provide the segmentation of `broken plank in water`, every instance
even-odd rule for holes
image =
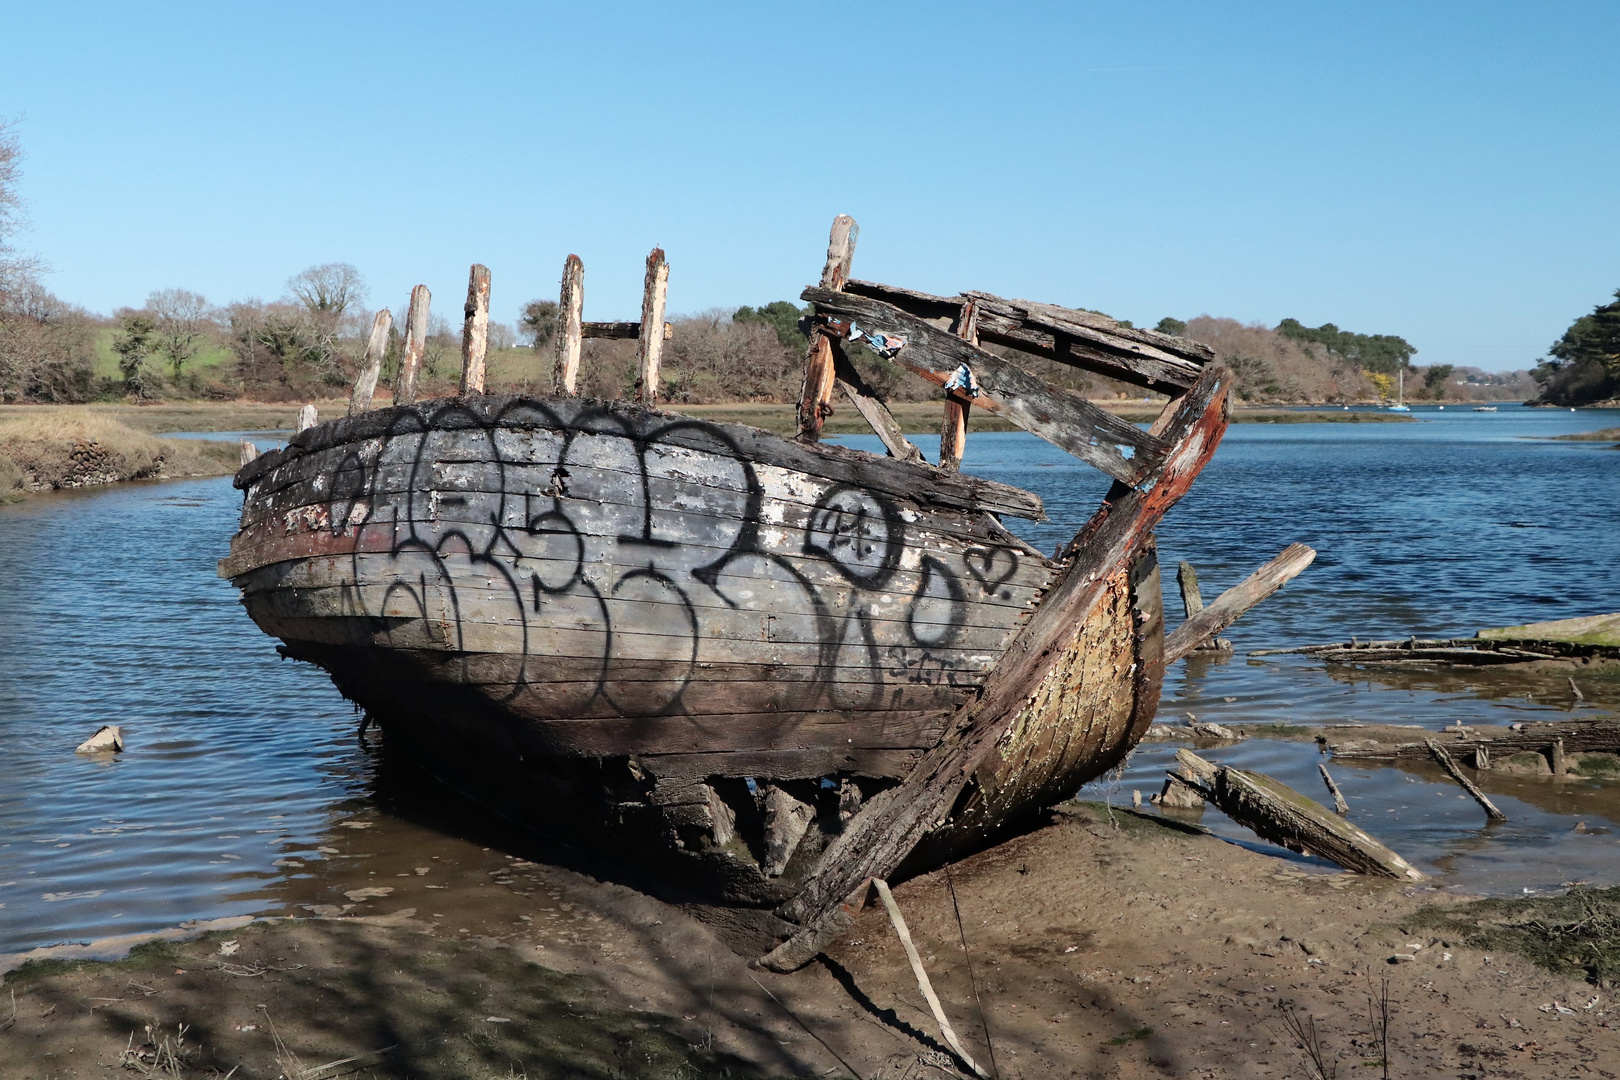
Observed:
[[[1481,790],[1463,775],[1448,752],[1432,739],[1425,739],[1425,745],[1434,759],[1484,810],[1491,821],[1506,821],[1507,817]]]
[[[1254,651],[1251,656],[1296,654],[1310,656],[1332,663],[1426,664],[1451,664],[1467,666],[1485,666],[1557,659],[1563,655],[1589,655],[1596,651],[1591,647],[1582,647],[1580,652],[1572,653],[1555,643],[1540,643],[1483,641],[1472,638],[1448,639],[1413,639],[1390,641],[1371,640]]]
[[[1297,543],[1291,545],[1273,559],[1258,569],[1240,584],[1225,592],[1213,602],[1185,621],[1165,638],[1165,664],[1183,657],[1230,625],[1250,609],[1271,595],[1308,566],[1316,556],[1316,551],[1306,545]]]
[[[1561,643],[1566,644],[1620,647],[1620,613],[1616,613],[1479,630],[1477,637],[1482,640]]]
[[[1562,740],[1567,752],[1620,752],[1620,720],[1610,719],[1571,720],[1524,723],[1520,729],[1473,736],[1448,731],[1431,733],[1429,737],[1448,751],[1461,754],[1486,749],[1488,758],[1523,752],[1550,753],[1555,743]],[[1352,738],[1326,744],[1336,759],[1384,760],[1421,759],[1431,756],[1425,737],[1398,743]]]
[[[1321,805],[1268,776],[1213,764],[1184,749],[1177,751],[1178,761],[1197,778],[1186,782],[1197,785],[1206,800],[1258,836],[1299,853],[1319,855],[1351,871],[1414,881],[1423,880],[1425,875],[1373,837]]]

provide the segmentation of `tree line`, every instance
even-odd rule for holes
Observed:
[[[1616,290],[1613,301],[1595,306],[1591,313],[1578,317],[1548,351],[1548,357],[1539,363],[1530,374],[1542,388],[1537,403],[1564,406],[1575,406],[1620,398],[1620,290]]]

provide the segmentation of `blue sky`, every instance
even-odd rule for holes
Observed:
[[[458,315],[469,262],[491,266],[495,315],[510,322],[524,299],[552,295],[569,251],[586,261],[586,318],[635,318],[646,250],[661,243],[672,262],[670,309],[681,312],[793,297],[818,274],[831,217],[850,212],[862,225],[855,275],[942,293],[974,288],[1106,311],[1142,323],[1208,313],[1273,324],[1282,317],[1405,336],[1421,349],[1415,361],[1525,367],[1576,317],[1620,288],[1619,5],[1591,3],[1119,4],[509,4],[9,5],[0,19],[0,117],[19,119],[31,228],[20,241],[50,261],[55,292],[98,311],[139,304],[152,288],[188,286],[216,301],[279,295],[288,276],[316,262],[352,261],[370,283],[373,304],[401,308],[413,283],[428,283],[439,311]]]

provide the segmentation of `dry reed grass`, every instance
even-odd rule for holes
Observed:
[[[239,449],[230,443],[158,438],[129,427],[112,416],[85,408],[63,407],[36,411],[0,418],[0,500],[13,500],[28,491],[83,486],[146,478],[224,475],[236,470]]]

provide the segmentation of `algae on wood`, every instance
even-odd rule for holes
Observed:
[[[1531,641],[1547,641],[1589,645],[1620,646],[1620,613],[1616,613],[1478,630],[1478,638],[1485,640]]]

